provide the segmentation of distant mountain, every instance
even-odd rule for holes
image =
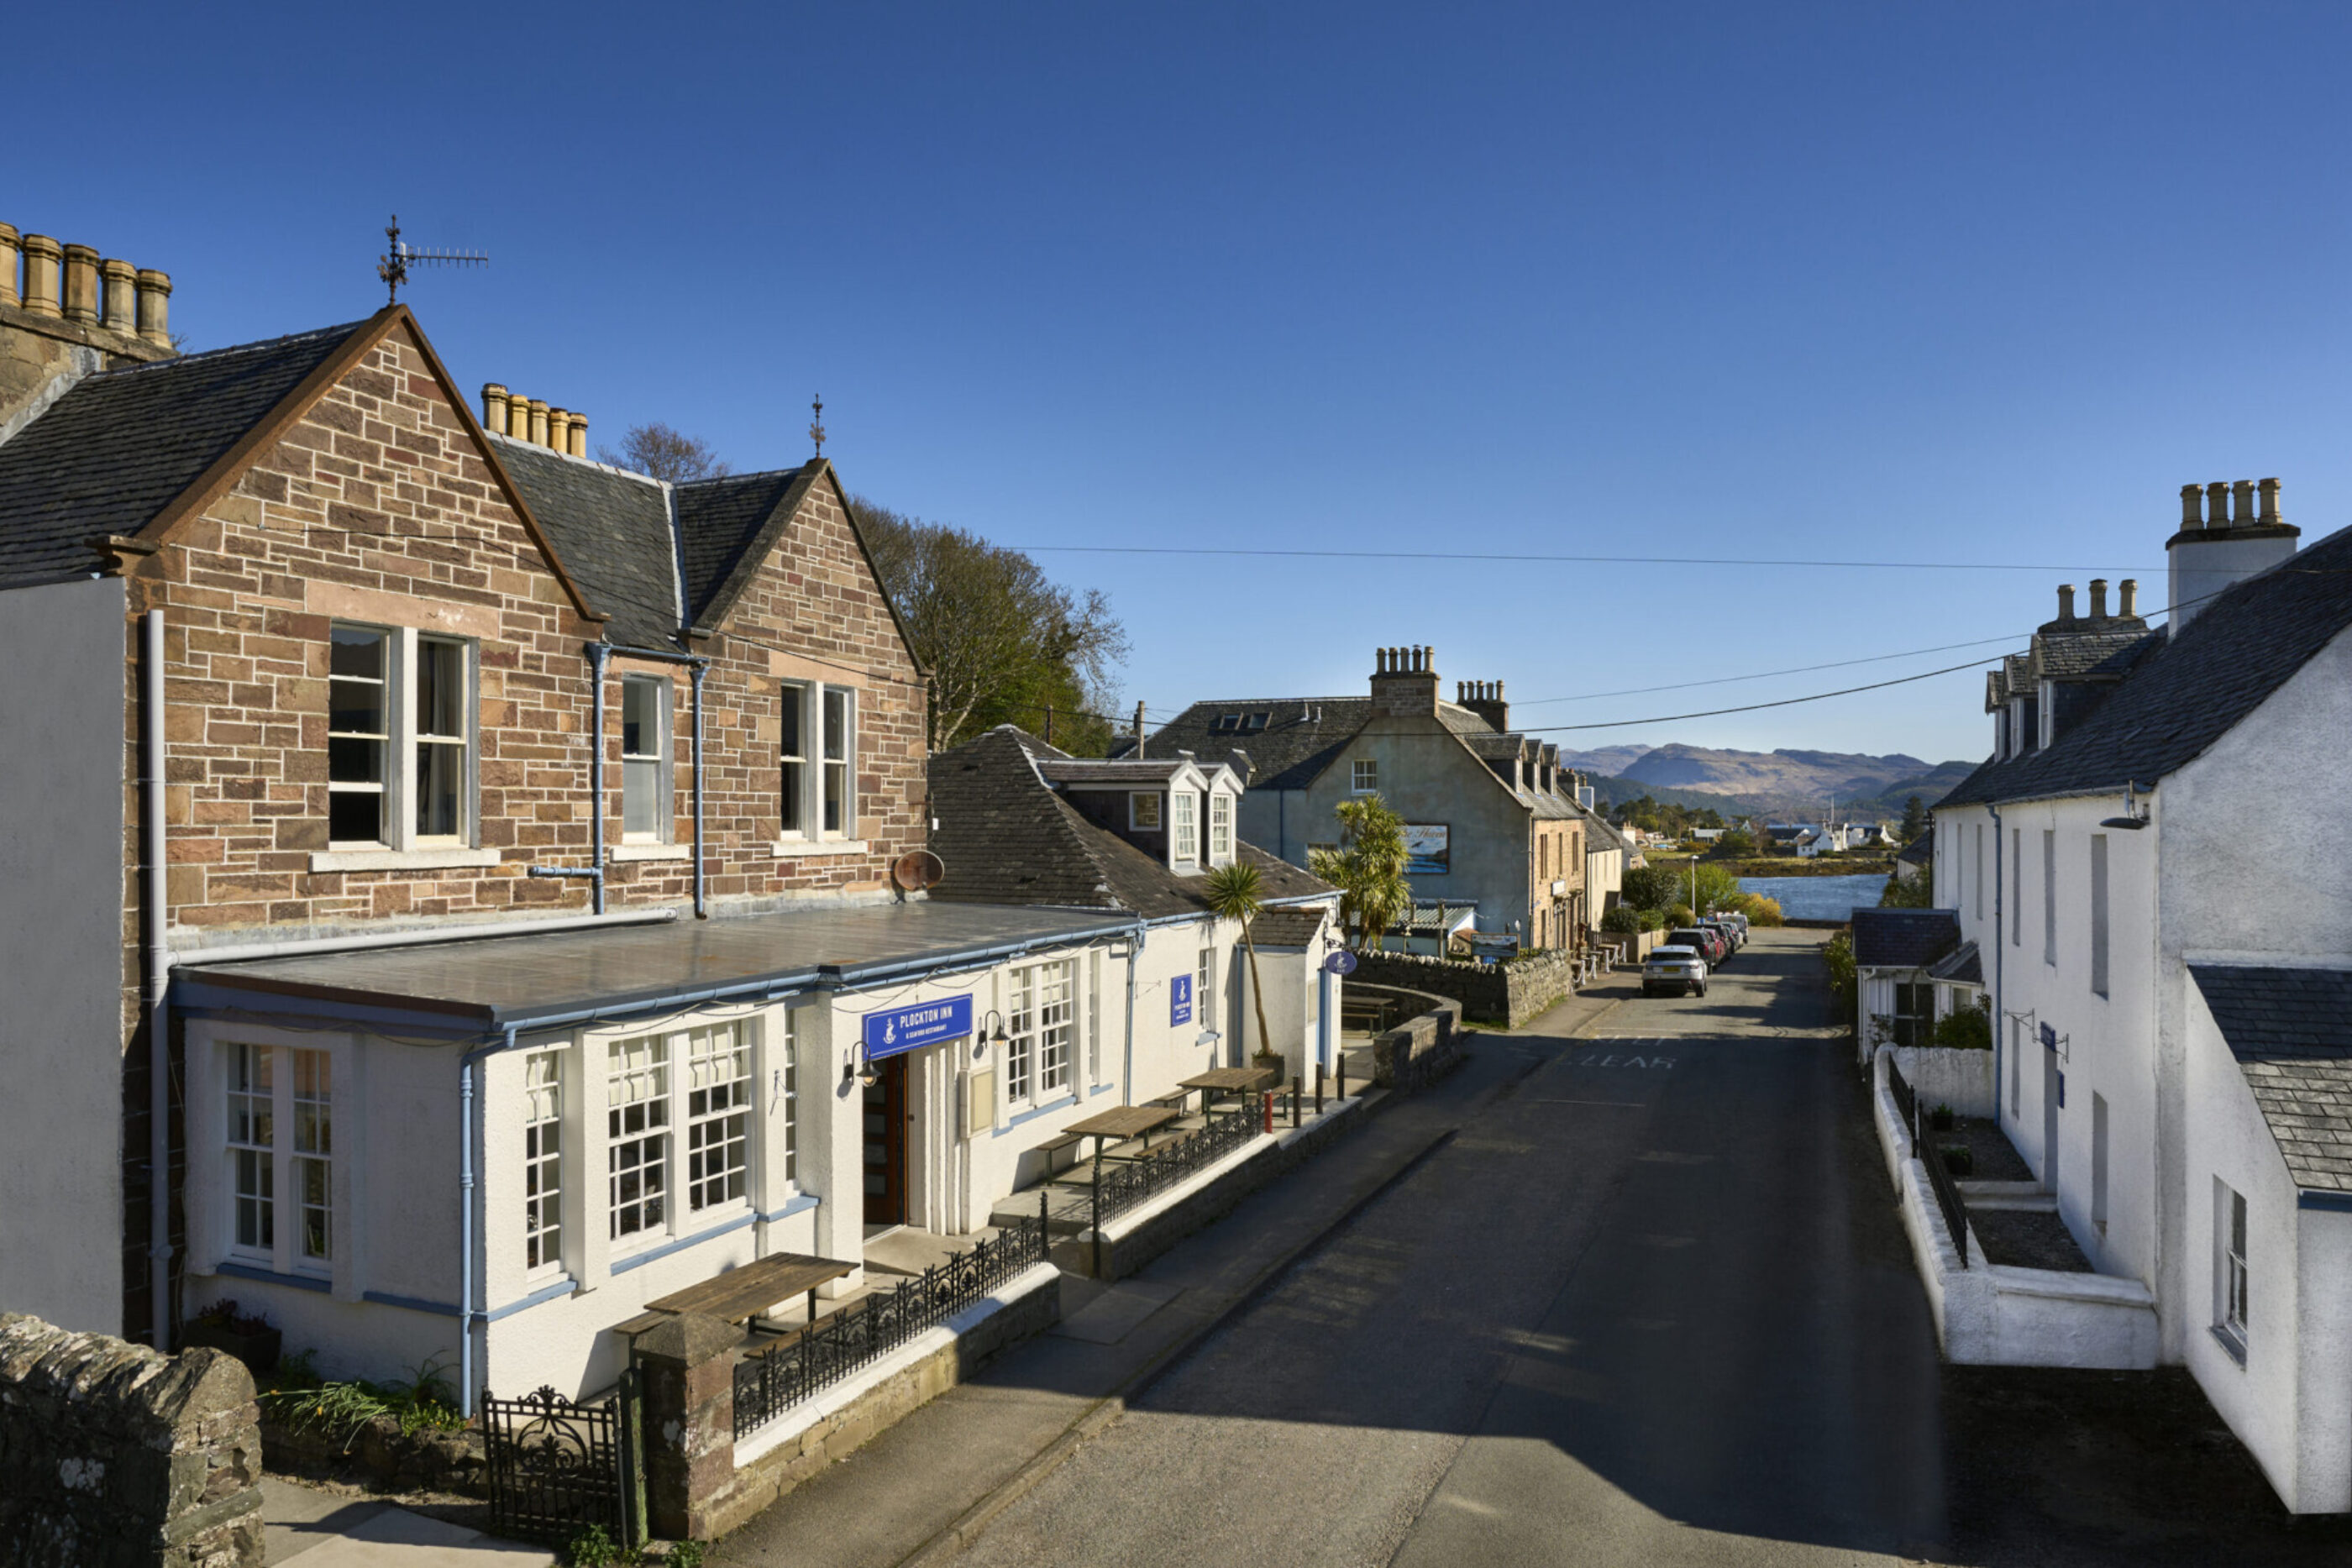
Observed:
[[[1645,790],[1660,801],[1702,794],[1718,810],[1815,821],[1833,810],[1838,818],[1869,820],[1900,815],[1904,800],[1915,792],[1930,806],[1975,768],[1971,762],[1932,763],[1904,754],[1879,756],[1785,749],[1767,753],[1700,747],[1675,743],[1655,747],[1617,747],[1562,755],[1563,765],[1606,778],[1594,779],[1598,792],[1623,800]]]
[[[1601,777],[1587,774],[1588,781],[1594,787],[1596,801],[1618,805],[1646,796],[1662,805],[1682,805],[1693,810],[1714,810],[1728,818],[1747,816],[1756,810],[1738,798],[1707,792],[1653,785],[1628,779]]]

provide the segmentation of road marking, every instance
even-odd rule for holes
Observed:
[[[1590,1052],[1567,1058],[1567,1064],[1573,1067],[1614,1068],[1627,1068],[1649,1070],[1671,1070],[1675,1064],[1675,1058],[1653,1051],[1649,1053],[1631,1052],[1622,1056],[1614,1052]]]

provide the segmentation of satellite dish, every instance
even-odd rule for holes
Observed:
[[[906,892],[925,891],[936,885],[944,877],[945,868],[940,857],[927,850],[915,850],[901,855],[892,863],[891,873],[894,885]]]

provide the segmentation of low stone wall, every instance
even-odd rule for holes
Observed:
[[[1050,1327],[1060,1317],[1058,1272],[1040,1263],[982,1301],[918,1336],[898,1352],[738,1442],[734,1435],[733,1365],[740,1333],[728,1323],[684,1313],[638,1337],[635,1349],[644,1384],[647,1500],[654,1533],[667,1539],[708,1541],[740,1526],[783,1495],[978,1370],[1007,1348]]]
[[[0,1314],[0,1568],[259,1568],[264,1560],[259,1483],[262,1458],[253,1382],[244,1364],[220,1352],[198,1348],[173,1358],[110,1336],[68,1332],[29,1315]]]
[[[347,1436],[281,1421],[265,1413],[260,1428],[268,1467],[274,1471],[326,1476],[362,1484],[374,1482],[396,1488],[459,1493],[482,1499],[488,1496],[485,1437],[478,1427],[457,1431],[424,1429],[404,1434],[396,1418],[379,1416]]]
[[[1374,1038],[1372,1048],[1376,1083],[1382,1088],[1407,1093],[1428,1084],[1459,1063],[1463,1034],[1461,1004],[1446,998],[1421,995],[1423,1009],[1400,1025]]]
[[[1458,1001],[1466,1018],[1515,1029],[1535,1019],[1572,990],[1575,973],[1572,960],[1565,951],[1552,950],[1524,956],[1507,964],[1486,965],[1414,955],[1374,952],[1358,954],[1358,966],[1349,977],[1350,984],[1402,988]]]

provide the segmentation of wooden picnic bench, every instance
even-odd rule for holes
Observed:
[[[624,1326],[636,1333],[639,1322],[648,1328],[661,1320],[653,1314],[697,1313],[740,1324],[749,1322],[780,1301],[805,1292],[811,1323],[817,1318],[817,1288],[856,1271],[863,1264],[814,1256],[784,1253],[760,1259],[647,1303],[647,1316]]]
[[[1064,1131],[1035,1145],[1027,1152],[1042,1155],[1045,1161],[1046,1176],[1050,1178],[1058,1172],[1056,1163],[1056,1156],[1066,1150],[1076,1150],[1083,1144],[1084,1135],[1075,1132]]]

